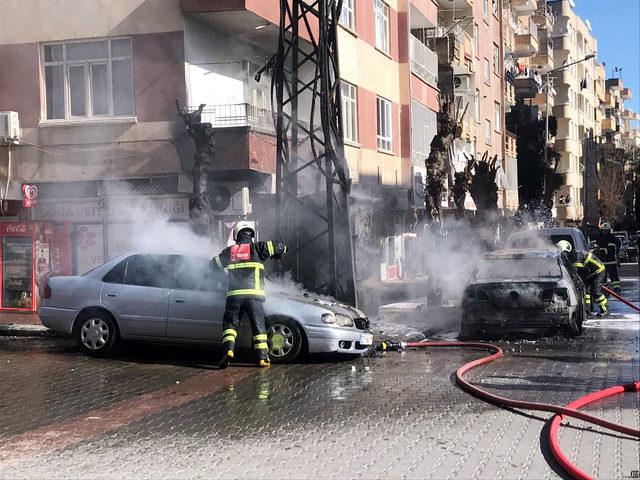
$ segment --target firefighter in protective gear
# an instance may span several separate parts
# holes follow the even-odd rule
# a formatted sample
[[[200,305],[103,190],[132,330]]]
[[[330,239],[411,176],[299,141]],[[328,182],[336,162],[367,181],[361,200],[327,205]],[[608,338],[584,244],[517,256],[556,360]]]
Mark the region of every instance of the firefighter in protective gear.
[[[612,228],[610,223],[604,222],[600,228],[600,233],[594,239],[595,246],[594,250],[605,266],[606,270],[606,275],[610,283],[611,288],[619,294],[621,286],[618,270],[619,253],[621,246],[621,240],[612,234]]]
[[[241,317],[246,313],[251,323],[253,335],[253,346],[258,355],[258,365],[263,367],[270,366],[263,304],[265,299],[264,284],[264,261],[269,258],[279,259],[286,253],[287,247],[281,242],[274,241],[260,242],[254,242],[255,232],[251,223],[242,221],[236,224],[233,231],[233,238],[236,244],[223,250],[213,261],[219,269],[226,269],[228,274],[228,286],[222,336],[224,356],[219,365],[222,368],[226,368],[234,357],[235,340]]]
[[[593,253],[576,250],[573,249],[571,243],[565,240],[561,240],[557,244],[558,247],[569,260],[576,270],[585,285],[586,289],[584,301],[589,312],[592,312],[592,301],[598,304],[600,311],[598,315],[600,317],[608,316],[609,314],[607,299],[603,292],[602,286],[606,277],[605,267]]]

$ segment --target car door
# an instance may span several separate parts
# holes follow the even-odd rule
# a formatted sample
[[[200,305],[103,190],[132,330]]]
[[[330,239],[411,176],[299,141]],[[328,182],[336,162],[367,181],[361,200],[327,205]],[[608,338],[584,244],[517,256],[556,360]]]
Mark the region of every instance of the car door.
[[[101,301],[107,309],[114,313],[119,321],[120,332],[122,336],[164,337],[166,333],[168,301],[171,287],[175,285],[175,279],[171,256],[165,255],[147,255],[139,254],[128,257],[103,277],[103,286],[101,296]]]
[[[222,323],[225,309],[226,293],[226,277],[224,273],[215,268],[210,260],[204,258],[187,256],[175,256],[176,288],[171,289],[168,310],[167,337],[186,340],[198,340],[210,342],[220,342],[222,335]]]

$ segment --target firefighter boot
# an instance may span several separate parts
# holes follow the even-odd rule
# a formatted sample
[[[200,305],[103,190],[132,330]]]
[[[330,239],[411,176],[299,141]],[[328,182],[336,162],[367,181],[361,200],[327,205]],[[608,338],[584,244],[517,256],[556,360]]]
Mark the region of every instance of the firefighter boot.
[[[260,367],[267,367],[271,365],[270,360],[268,354],[268,349],[269,349],[267,341],[268,338],[266,333],[261,333],[253,336],[253,346],[257,353],[257,365]]]
[[[235,339],[237,335],[237,333],[235,329],[230,328],[223,331],[223,357],[218,364],[219,368],[223,369],[229,366],[230,362],[233,360],[234,356]]]

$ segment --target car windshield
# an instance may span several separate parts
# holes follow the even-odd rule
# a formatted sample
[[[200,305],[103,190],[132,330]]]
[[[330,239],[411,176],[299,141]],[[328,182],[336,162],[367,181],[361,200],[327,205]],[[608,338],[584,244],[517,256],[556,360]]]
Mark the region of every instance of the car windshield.
[[[556,257],[514,257],[510,258],[492,258],[482,259],[479,264],[475,278],[484,280],[491,279],[511,279],[528,278],[549,277],[554,278],[561,277],[562,273]]]

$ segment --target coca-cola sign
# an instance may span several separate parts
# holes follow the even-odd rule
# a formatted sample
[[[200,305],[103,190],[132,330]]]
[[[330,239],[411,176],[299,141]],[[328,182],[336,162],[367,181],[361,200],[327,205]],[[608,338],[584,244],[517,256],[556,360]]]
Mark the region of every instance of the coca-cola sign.
[[[36,186],[34,185],[23,184],[22,186],[23,202],[23,206],[29,208],[37,203],[38,190]]]
[[[0,234],[15,235],[31,235],[35,230],[35,225],[30,223],[18,223],[12,222],[10,223],[0,223]]]

